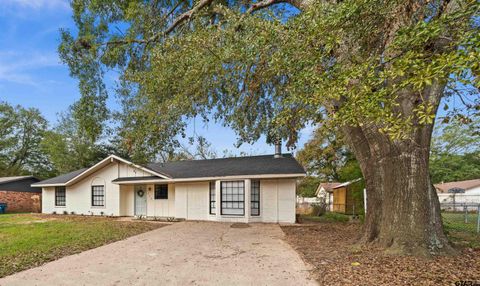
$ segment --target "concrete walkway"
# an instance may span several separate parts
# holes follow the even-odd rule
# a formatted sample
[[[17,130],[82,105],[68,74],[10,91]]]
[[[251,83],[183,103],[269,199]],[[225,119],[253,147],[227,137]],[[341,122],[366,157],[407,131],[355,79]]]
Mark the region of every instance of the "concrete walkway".
[[[316,285],[315,280],[310,280],[307,267],[296,252],[282,238],[284,234],[278,225],[270,224],[252,224],[246,228],[230,228],[231,224],[208,222],[180,222],[121,241],[60,259],[47,264],[0,279],[0,285],[175,285]]]

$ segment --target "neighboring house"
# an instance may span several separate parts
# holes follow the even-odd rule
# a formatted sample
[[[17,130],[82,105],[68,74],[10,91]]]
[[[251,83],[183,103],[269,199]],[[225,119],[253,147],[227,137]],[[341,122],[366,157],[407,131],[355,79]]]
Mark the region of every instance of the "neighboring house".
[[[336,182],[330,182],[326,183],[320,183],[315,193],[316,197],[320,200],[324,200],[328,207],[328,211],[333,211],[333,188],[341,184],[342,183]]]
[[[448,204],[451,203],[457,203],[462,204],[466,203],[473,204],[480,204],[480,179],[472,179],[474,180],[469,180],[452,182],[442,183],[434,185],[438,195],[440,203]],[[461,189],[465,192],[454,194],[448,191],[452,189]]]
[[[7,203],[7,212],[41,212],[41,189],[30,186],[40,180],[32,176],[16,176],[14,177],[0,177],[0,203]]]
[[[332,186],[330,192],[333,198],[332,209],[333,212],[348,214],[358,214],[360,209],[363,208],[363,199],[360,197],[355,195],[353,186],[358,182],[362,180],[361,178],[343,183]]]
[[[36,187],[42,187],[43,200],[42,213],[67,213],[100,215],[161,217],[192,220],[201,220],[243,222],[278,222],[295,223],[295,197],[298,178],[305,176],[305,170],[290,154],[279,154],[271,155],[203,160],[181,161],[138,165],[114,155],[110,156],[93,166],[33,184]]]

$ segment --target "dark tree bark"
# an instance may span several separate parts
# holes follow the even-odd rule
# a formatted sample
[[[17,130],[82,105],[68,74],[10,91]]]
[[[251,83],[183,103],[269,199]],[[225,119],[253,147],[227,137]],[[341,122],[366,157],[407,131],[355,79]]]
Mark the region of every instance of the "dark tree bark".
[[[387,135],[379,131],[379,126],[346,127],[344,131],[347,142],[355,154],[364,175],[367,192],[367,208],[364,233],[362,241],[366,243],[376,243],[387,248],[388,252],[429,256],[433,254],[449,254],[454,252],[443,230],[438,197],[430,179],[429,170],[429,155],[431,136],[433,124],[423,124],[415,123],[407,139],[393,140]],[[443,85],[436,85],[423,94],[437,107],[443,91]],[[400,104],[403,114],[413,114],[414,104]],[[404,98],[410,98],[410,103],[415,95],[407,93],[399,97],[399,102]]]

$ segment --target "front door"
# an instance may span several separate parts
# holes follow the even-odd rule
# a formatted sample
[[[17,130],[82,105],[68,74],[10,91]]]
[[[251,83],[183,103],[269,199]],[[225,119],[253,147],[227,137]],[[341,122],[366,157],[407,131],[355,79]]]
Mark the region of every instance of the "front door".
[[[138,216],[146,216],[147,214],[147,193],[146,186],[142,185],[136,185],[134,186],[135,204],[135,215]]]

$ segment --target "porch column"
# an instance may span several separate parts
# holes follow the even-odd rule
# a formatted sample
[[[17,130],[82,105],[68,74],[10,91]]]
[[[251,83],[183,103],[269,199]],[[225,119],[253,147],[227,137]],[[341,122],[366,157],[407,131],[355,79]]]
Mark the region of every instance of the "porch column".
[[[249,222],[251,214],[251,191],[251,179],[245,179],[245,197],[244,195],[245,203],[244,202],[245,209],[245,222]]]
[[[221,220],[221,182],[220,180],[216,180],[215,183],[215,200],[216,216],[216,220],[219,221]]]

